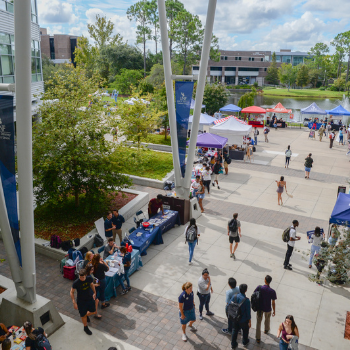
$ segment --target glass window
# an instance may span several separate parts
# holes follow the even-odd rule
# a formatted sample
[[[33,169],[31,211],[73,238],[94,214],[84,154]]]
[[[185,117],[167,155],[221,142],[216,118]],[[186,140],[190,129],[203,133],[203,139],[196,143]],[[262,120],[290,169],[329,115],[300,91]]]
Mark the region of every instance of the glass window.
[[[35,46],[34,41],[32,41],[31,46],[31,56],[35,56]]]
[[[6,54],[4,55],[11,54],[11,47],[10,45],[6,45],[0,44],[0,54]]]
[[[14,83],[14,76],[6,76],[4,77],[3,78],[3,83]]]
[[[37,59],[33,58],[31,60],[31,70],[32,74],[36,73],[36,60]]]
[[[4,78],[0,77],[0,83],[3,83],[3,79]]]
[[[1,56],[2,76],[3,75],[12,75],[14,74],[12,64],[12,57],[10,56]]]
[[[6,3],[4,1],[0,1],[0,10],[2,10],[6,11]]]
[[[37,80],[37,74],[32,74],[32,82],[36,82]]]
[[[36,15],[37,13],[36,6],[36,2],[35,0],[31,0],[31,10],[32,14]]]
[[[36,59],[36,70],[38,74],[39,72],[40,74],[41,70],[40,58],[36,58],[35,61]]]
[[[39,74],[37,74],[37,81],[42,81],[42,77],[41,73]]]
[[[291,56],[282,56],[282,62],[285,63],[291,63]]]
[[[14,13],[14,8],[13,3],[7,2],[6,5],[7,5],[6,8],[7,6],[7,11],[11,13]]]
[[[0,41],[1,43],[10,44],[10,35],[4,33],[0,33]]]
[[[236,71],[236,67],[227,67],[226,66],[225,71]]]
[[[197,70],[199,70],[199,66],[193,66],[193,70],[199,71]]]
[[[263,61],[263,58],[261,58],[261,61]]]
[[[303,63],[303,57],[301,56],[293,56],[293,65],[295,66],[299,64]]]
[[[280,55],[276,55],[276,62],[281,62],[281,56]]]

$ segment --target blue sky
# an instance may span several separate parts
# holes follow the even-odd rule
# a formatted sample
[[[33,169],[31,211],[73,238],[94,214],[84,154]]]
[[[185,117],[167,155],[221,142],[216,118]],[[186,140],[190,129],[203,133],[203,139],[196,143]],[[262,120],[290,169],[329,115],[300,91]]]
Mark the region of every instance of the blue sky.
[[[277,51],[288,48],[297,51],[306,51],[317,42],[324,42],[329,44],[336,34],[350,30],[350,0],[218,0],[214,28],[214,34],[219,37],[220,48],[228,50],[266,50]],[[126,16],[126,9],[137,1],[131,0],[94,0],[90,1],[78,0],[37,0],[40,26],[48,28],[49,34],[68,34],[88,36],[87,24],[92,22],[97,14],[105,15],[112,20],[115,25],[115,31],[119,33],[131,44],[135,44],[135,23],[129,21]],[[206,15],[208,0],[185,0],[184,4],[186,9],[199,16],[204,23]],[[155,46],[151,41],[147,47],[153,51]]]

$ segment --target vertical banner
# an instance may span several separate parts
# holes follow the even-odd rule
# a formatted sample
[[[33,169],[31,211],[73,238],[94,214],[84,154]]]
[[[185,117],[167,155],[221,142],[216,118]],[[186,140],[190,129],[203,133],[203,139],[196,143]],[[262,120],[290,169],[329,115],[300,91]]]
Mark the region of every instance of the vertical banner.
[[[15,138],[14,119],[13,96],[0,95],[0,173],[8,216],[10,226],[16,250],[21,264],[21,257],[19,233],[19,229],[17,205],[16,176],[15,175]]]
[[[186,146],[187,136],[188,124],[190,113],[191,102],[194,84],[193,82],[184,82],[176,81],[175,84],[176,114],[177,132],[179,153],[179,157],[182,176],[183,178],[185,175],[185,170]]]

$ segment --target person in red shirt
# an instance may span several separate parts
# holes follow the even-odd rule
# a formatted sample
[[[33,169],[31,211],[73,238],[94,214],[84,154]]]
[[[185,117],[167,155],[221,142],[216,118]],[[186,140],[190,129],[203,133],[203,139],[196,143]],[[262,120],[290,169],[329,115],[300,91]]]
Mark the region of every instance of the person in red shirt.
[[[161,209],[163,216],[164,214],[164,212],[162,200],[162,195],[158,194],[160,195],[157,195],[157,198],[154,198],[149,201],[148,210],[149,218],[153,217],[154,216],[158,213],[158,209]]]

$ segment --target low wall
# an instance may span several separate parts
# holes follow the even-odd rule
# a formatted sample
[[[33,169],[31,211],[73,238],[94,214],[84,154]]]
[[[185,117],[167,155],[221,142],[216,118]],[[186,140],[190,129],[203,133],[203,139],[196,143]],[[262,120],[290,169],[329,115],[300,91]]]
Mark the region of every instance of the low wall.
[[[142,177],[133,175],[125,174],[125,175],[129,176],[132,181],[134,185],[138,185],[155,188],[163,190],[165,181],[174,181],[174,172],[173,170],[165,176],[163,180],[159,180]]]
[[[165,152],[172,153],[172,147],[167,145],[158,144],[148,143],[141,143],[142,146],[156,151],[160,151]],[[135,143],[131,142],[126,142],[128,146],[136,146]]]

